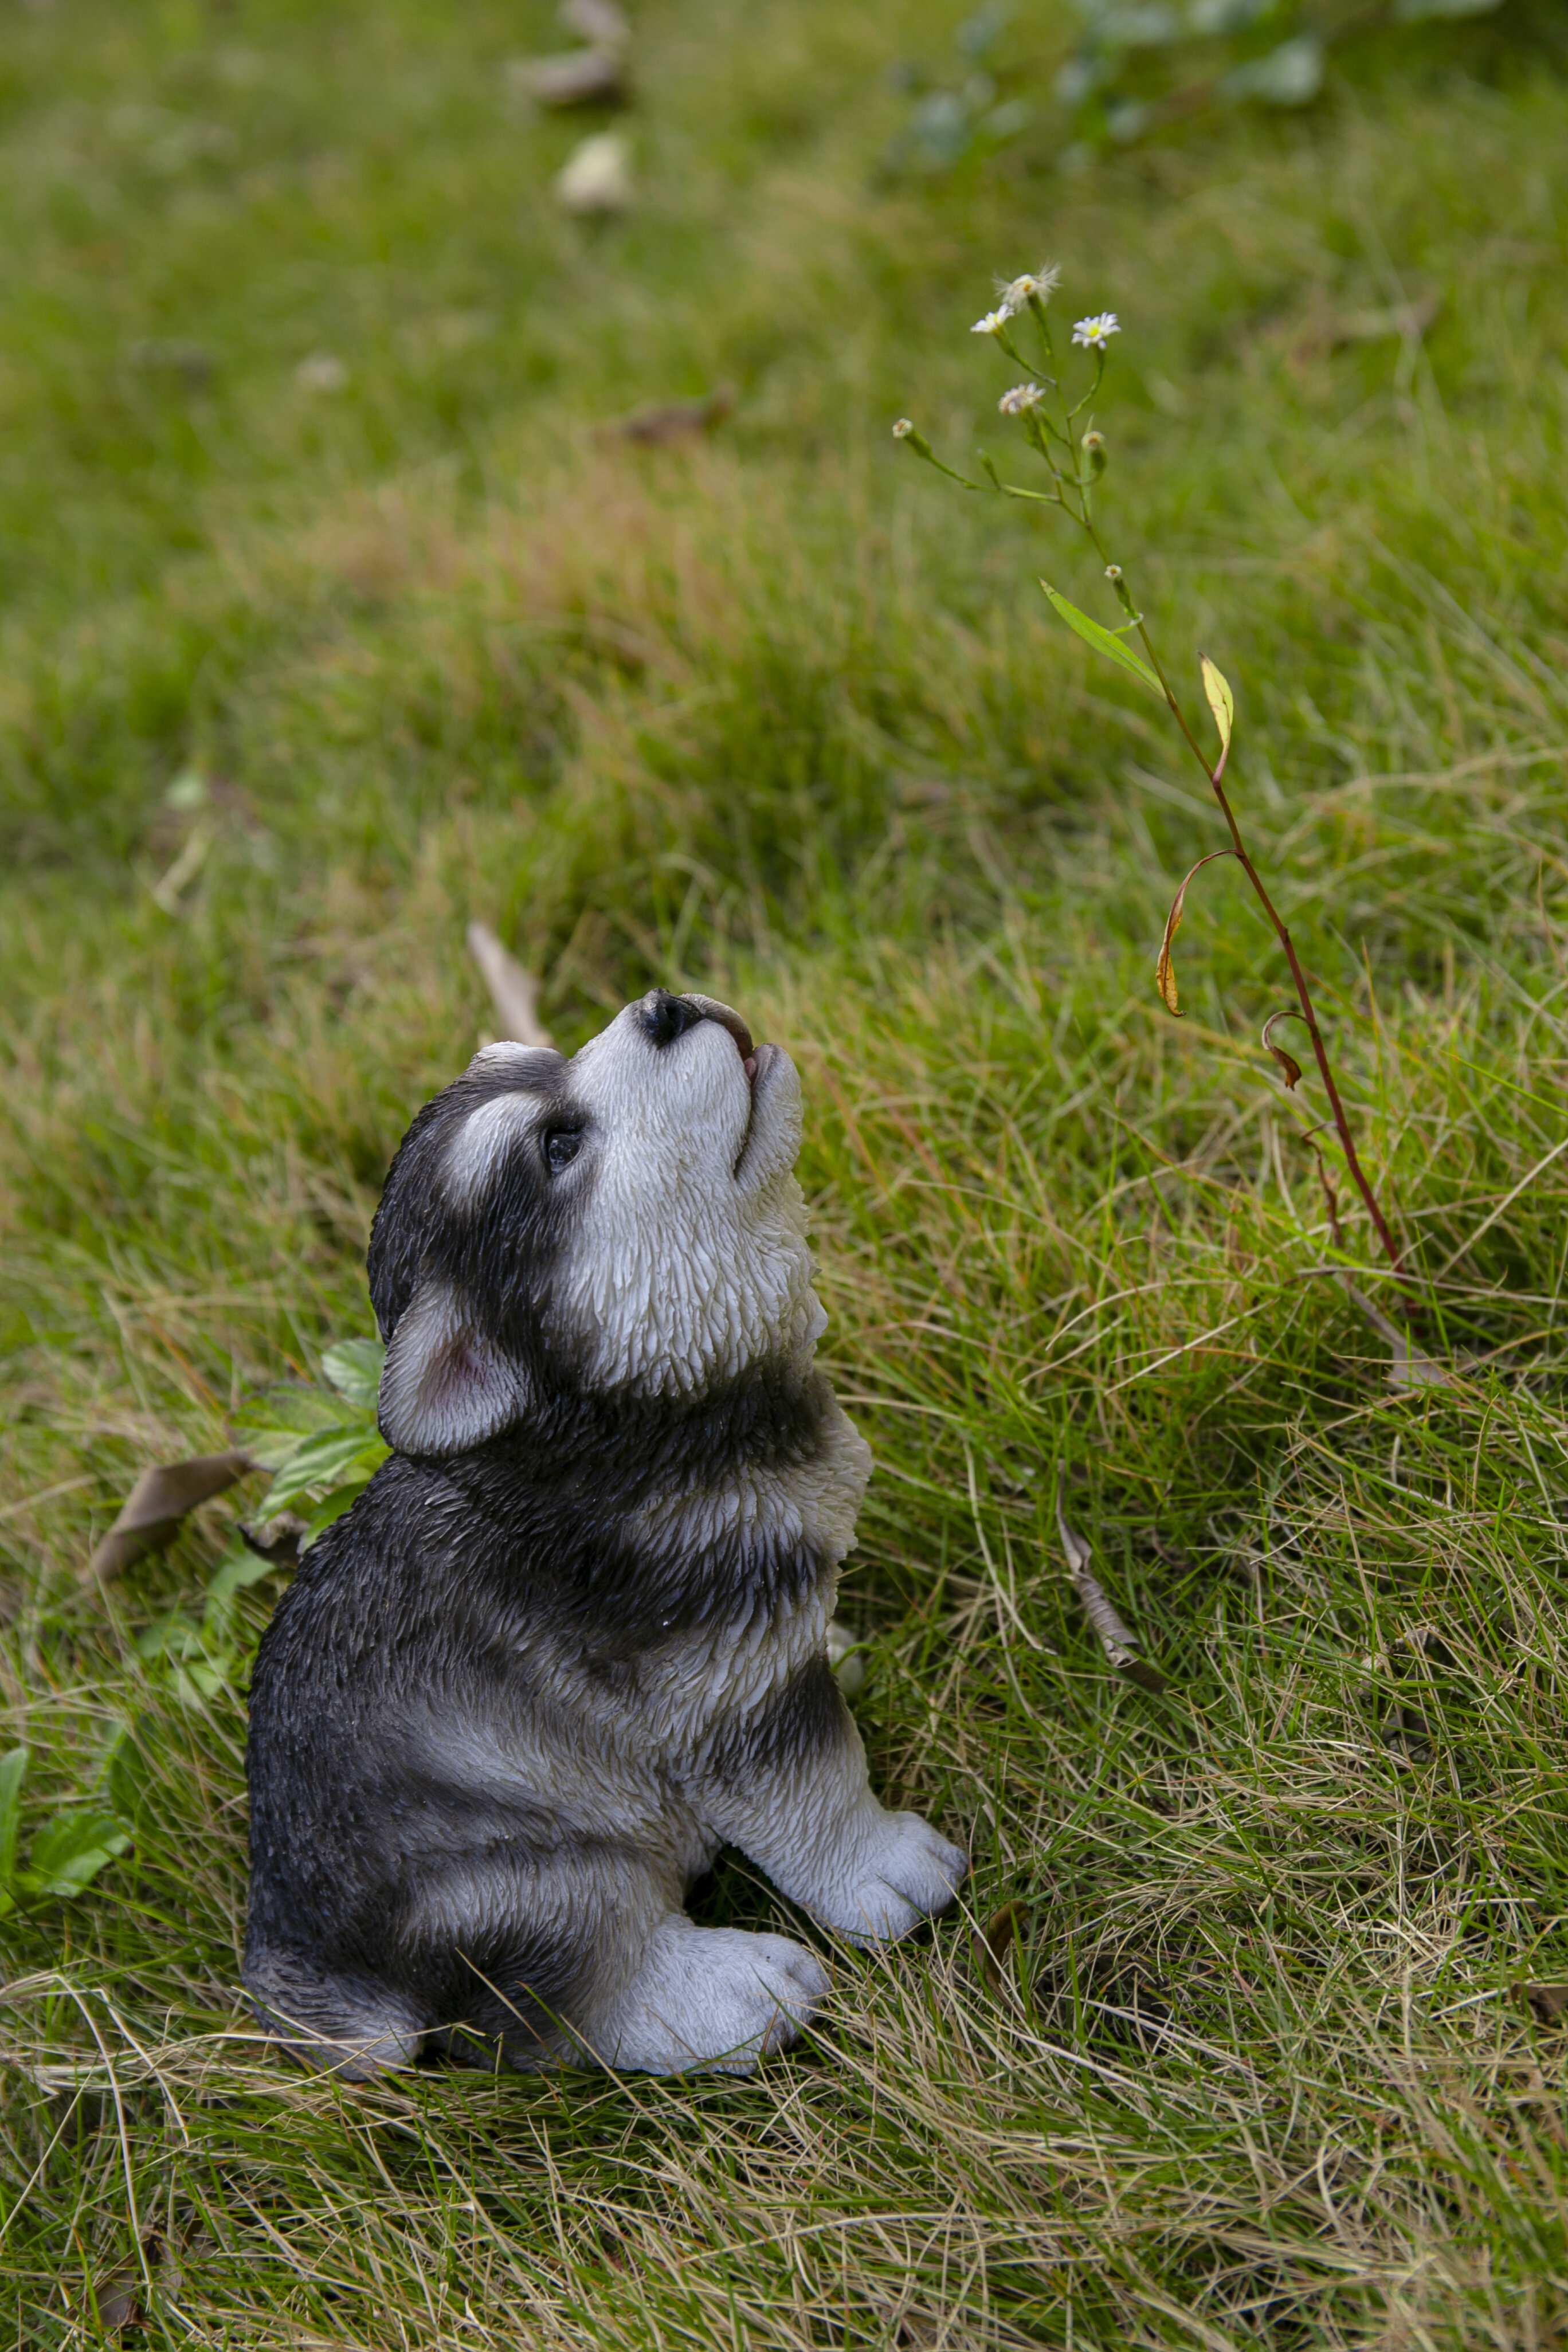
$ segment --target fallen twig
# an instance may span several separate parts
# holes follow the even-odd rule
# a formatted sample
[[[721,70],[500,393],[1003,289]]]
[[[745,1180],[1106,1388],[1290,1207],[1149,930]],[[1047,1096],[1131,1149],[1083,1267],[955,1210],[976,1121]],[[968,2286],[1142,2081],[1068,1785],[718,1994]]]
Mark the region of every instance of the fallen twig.
[[[476,919],[468,926],[468,944],[484,979],[506,1035],[511,1040],[534,1048],[551,1048],[554,1041],[537,1017],[540,982],[513,958],[489,927]]]
[[[1057,1519],[1074,1588],[1095,1631],[1099,1634],[1108,1661],[1120,1673],[1146,1690],[1158,1694],[1168,1688],[1167,1678],[1156,1667],[1137,1654],[1137,1637],[1124,1622],[1091,1570],[1091,1549],[1067,1522],[1063,1507],[1062,1487],[1058,1480]]]
[[[1345,1290],[1370,1325],[1390,1344],[1393,1358],[1387,1378],[1389,1386],[1399,1393],[1429,1386],[1449,1387],[1452,1383],[1452,1372],[1415,1347],[1408,1331],[1400,1328],[1346,1278]]]

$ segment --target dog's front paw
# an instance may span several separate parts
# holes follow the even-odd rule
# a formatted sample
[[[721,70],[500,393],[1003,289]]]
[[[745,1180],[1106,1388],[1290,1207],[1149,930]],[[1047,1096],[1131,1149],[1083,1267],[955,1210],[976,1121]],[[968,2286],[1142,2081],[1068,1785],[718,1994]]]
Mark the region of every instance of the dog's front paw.
[[[947,1909],[968,1871],[968,1857],[913,1812],[882,1813],[872,1833],[855,1853],[856,1876],[842,1890],[835,1889],[830,1907],[819,1906],[819,1916],[851,1940],[863,1943],[897,1939],[910,1933],[921,1919]]]
[[[666,2074],[709,2070],[749,2074],[761,2058],[791,2046],[829,1988],[826,1972],[812,1952],[783,1936],[700,1927],[679,1914],[663,1921],[653,1935],[636,1979],[592,2037],[593,2054],[613,2068]]]

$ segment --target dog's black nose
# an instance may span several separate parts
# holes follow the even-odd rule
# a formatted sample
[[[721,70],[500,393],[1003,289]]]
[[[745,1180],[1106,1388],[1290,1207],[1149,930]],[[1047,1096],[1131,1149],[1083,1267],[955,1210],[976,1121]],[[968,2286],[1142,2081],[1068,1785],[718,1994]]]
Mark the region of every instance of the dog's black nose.
[[[656,1046],[666,1047],[707,1017],[703,1010],[688,999],[659,988],[648,992],[640,1008],[641,1024]]]
[[[656,1047],[665,1047],[703,1021],[713,1021],[727,1030],[735,1041],[742,1058],[749,1056],[753,1049],[750,1032],[739,1015],[715,999],[700,995],[680,996],[658,987],[646,996],[638,1009],[640,1022]]]

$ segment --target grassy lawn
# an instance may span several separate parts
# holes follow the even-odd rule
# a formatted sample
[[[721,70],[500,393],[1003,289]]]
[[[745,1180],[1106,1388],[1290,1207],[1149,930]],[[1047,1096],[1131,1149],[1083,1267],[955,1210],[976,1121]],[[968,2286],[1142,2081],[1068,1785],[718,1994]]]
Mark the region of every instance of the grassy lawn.
[[[910,105],[889,65],[951,59],[959,9],[931,0],[646,0],[637,12],[631,211],[606,223],[568,218],[550,185],[588,121],[520,112],[506,60],[563,41],[544,0],[43,0],[7,11],[0,53],[0,1549],[2,1748],[27,1743],[20,1859],[60,1809],[118,1806],[133,1841],[71,1901],[28,1894],[0,1923],[0,2301],[17,2347],[141,2342],[372,2347],[1534,2347],[1568,2343],[1568,1390],[1561,1362],[1568,1225],[1568,49],[1546,5],[1370,44],[1307,111],[1216,113],[1064,175],[1048,123],[940,174],[879,168]],[[973,1846],[964,1912],[883,1958],[841,1949],[822,2030],[751,2083],[417,2074],[364,2091],[294,2074],[256,2041],[238,1997],[246,1667],[279,1579],[204,1601],[258,1479],[198,1512],[172,1549],[100,1583],[85,1562],[142,1466],[222,1447],[244,1402],[370,1326],[363,1250],[385,1163],[414,1108],[462,1065],[492,1019],[463,935],[480,916],[544,979],[543,1015],[569,1048],[654,981],[712,989],[798,1057],[833,1372],[879,1458],[840,1614],[868,1645],[860,1716],[878,1787]],[[1194,884],[1179,951],[1185,1019],[1161,1008],[1153,958],[1174,884],[1224,832],[1159,708],[1052,619],[1037,578],[1118,617],[1068,525],[938,481],[889,436],[903,413],[965,463],[1012,373],[970,327],[1003,273],[1059,261],[1067,315],[1116,310],[1102,523],[1194,703],[1199,646],[1237,686],[1236,795],[1312,973],[1363,1150],[1417,1277],[1425,1340],[1453,1377],[1408,1391],[1337,1273],[1387,1303],[1387,1272],[1342,1171],[1339,1247],[1305,1130],[1327,1115],[1314,1076],[1289,1096],[1258,1037],[1287,993],[1278,948],[1226,864]],[[1154,1696],[1111,1671],[1066,1580],[1057,1479],[1109,1590],[1169,1679]],[[704,441],[647,448],[605,422],[730,383],[735,415]],[[1043,0],[1004,36],[1009,73],[1041,100],[1077,20]],[[785,1907],[737,1861],[697,1895],[700,1916],[771,1926]]]

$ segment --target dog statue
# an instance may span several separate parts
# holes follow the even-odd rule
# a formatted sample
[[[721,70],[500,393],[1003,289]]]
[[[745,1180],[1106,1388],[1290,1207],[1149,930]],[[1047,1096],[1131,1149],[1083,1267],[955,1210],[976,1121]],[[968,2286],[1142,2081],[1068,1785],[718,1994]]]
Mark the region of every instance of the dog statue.
[[[870,1792],[861,1741],[826,1662],[825,1638],[871,1458],[812,1358],[824,1325],[795,1166],[801,1140],[800,1080],[789,1057],[712,999],[654,990],[574,1055],[496,1043],[417,1115],[393,1163],[369,1244],[370,1293],[387,1349],[379,1413],[394,1458],[309,1551],[260,1644],[250,1696],[251,1885],[244,1978],[263,2023],[300,2059],[358,2080],[437,2052],[466,2063],[744,2072],[792,2042],[828,1985],[816,1954],[785,1937],[698,1926],[681,1909],[687,1890],[731,1842],[821,1925],[861,1943],[901,1937],[952,1901],[967,1860],[913,1812],[888,1812]]]

